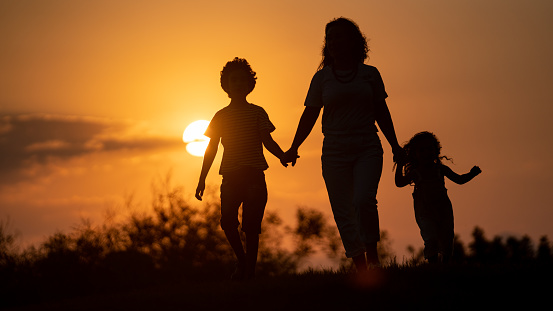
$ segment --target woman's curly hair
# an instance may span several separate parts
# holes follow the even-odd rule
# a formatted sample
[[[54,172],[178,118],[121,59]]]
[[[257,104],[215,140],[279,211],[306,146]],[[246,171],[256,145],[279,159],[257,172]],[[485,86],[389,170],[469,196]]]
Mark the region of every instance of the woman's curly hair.
[[[336,26],[342,26],[351,32],[354,43],[354,49],[352,57],[357,61],[363,63],[368,57],[368,53],[370,50],[368,46],[367,40],[365,36],[361,31],[358,25],[353,21],[349,19],[344,17],[340,17],[332,20],[326,24],[325,31],[325,38],[323,47],[322,52],[322,60],[319,66],[319,69],[331,65],[334,61],[333,57],[330,54],[328,47],[327,40],[326,36],[330,28]]]
[[[223,68],[220,74],[220,80],[221,86],[226,93],[230,96],[229,91],[229,81],[228,76],[229,78],[230,73],[239,70],[246,72],[250,76],[249,83],[249,89],[247,93],[248,94],[253,90],[256,84],[256,72],[254,72],[249,64],[246,59],[236,57],[231,61],[227,62]]]
[[[445,159],[451,161],[451,159],[444,155],[440,155],[442,147],[440,142],[434,133],[425,131],[415,134],[403,147],[405,154],[405,159],[404,172],[407,173],[413,168],[417,166],[416,154],[418,149],[420,148],[422,142],[430,141],[433,145],[434,149],[434,155],[433,153],[434,162],[438,164],[442,164],[442,159]]]

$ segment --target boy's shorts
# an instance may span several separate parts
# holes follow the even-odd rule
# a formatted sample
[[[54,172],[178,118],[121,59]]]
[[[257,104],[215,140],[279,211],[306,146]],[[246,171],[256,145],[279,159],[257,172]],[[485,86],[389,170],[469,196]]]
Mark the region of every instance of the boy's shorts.
[[[249,233],[261,233],[261,224],[267,200],[267,189],[264,172],[261,170],[241,169],[231,173],[224,174],[221,187],[221,226],[223,230],[235,230],[240,224],[238,217],[239,206],[242,204],[242,231]]]

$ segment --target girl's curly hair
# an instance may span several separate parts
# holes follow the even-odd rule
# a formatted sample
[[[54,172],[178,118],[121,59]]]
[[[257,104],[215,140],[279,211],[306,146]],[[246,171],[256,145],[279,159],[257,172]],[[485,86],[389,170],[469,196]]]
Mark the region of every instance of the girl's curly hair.
[[[354,43],[354,49],[352,57],[357,61],[363,63],[368,57],[368,53],[370,50],[368,46],[367,40],[365,36],[361,31],[358,25],[353,21],[349,19],[344,17],[340,17],[332,20],[326,24],[325,31],[325,38],[323,47],[322,52],[322,60],[319,66],[319,69],[331,65],[334,61],[333,57],[331,56],[328,48],[326,35],[331,27],[337,26],[341,26],[351,32]]]
[[[229,91],[229,83],[228,78],[231,72],[238,71],[236,70],[241,70],[245,72],[250,76],[249,83],[249,89],[247,93],[248,94],[253,90],[256,84],[256,72],[254,72],[249,64],[246,59],[236,57],[231,61],[227,62],[223,68],[220,74],[220,80],[221,86],[226,93],[230,96]]]
[[[412,168],[417,166],[416,153],[422,142],[430,141],[433,145],[434,149],[434,162],[438,164],[442,164],[442,159],[453,161],[445,155],[440,155],[442,147],[440,142],[434,133],[425,131],[415,134],[403,147],[405,154],[405,161],[404,170],[407,174]]]

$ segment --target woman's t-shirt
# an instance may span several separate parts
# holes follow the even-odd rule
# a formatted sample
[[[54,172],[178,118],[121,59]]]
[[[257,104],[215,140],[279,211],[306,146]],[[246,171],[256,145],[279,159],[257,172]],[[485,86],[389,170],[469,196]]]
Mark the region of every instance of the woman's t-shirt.
[[[385,100],[387,96],[382,78],[377,68],[364,64],[359,64],[357,70],[355,77],[349,82],[345,83],[337,80],[331,66],[327,66],[320,70],[313,76],[305,102],[305,106],[319,107],[323,108],[322,125],[322,130],[325,135],[360,134],[373,133],[377,131],[375,124],[375,103],[381,100]],[[337,75],[341,73],[346,74],[347,72],[336,71]]]

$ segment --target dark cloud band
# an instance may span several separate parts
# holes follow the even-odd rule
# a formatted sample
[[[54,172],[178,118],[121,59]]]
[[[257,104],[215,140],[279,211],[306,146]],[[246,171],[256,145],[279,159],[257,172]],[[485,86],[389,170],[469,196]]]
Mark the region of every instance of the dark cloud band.
[[[184,147],[178,137],[171,137],[153,136],[135,129],[136,124],[126,121],[77,116],[70,116],[36,114],[32,115],[0,115],[0,169],[3,177],[0,177],[0,184],[12,181],[17,178],[18,172],[25,168],[30,162],[44,166],[50,159],[65,160],[98,152],[134,151],[139,153],[147,151]]]

